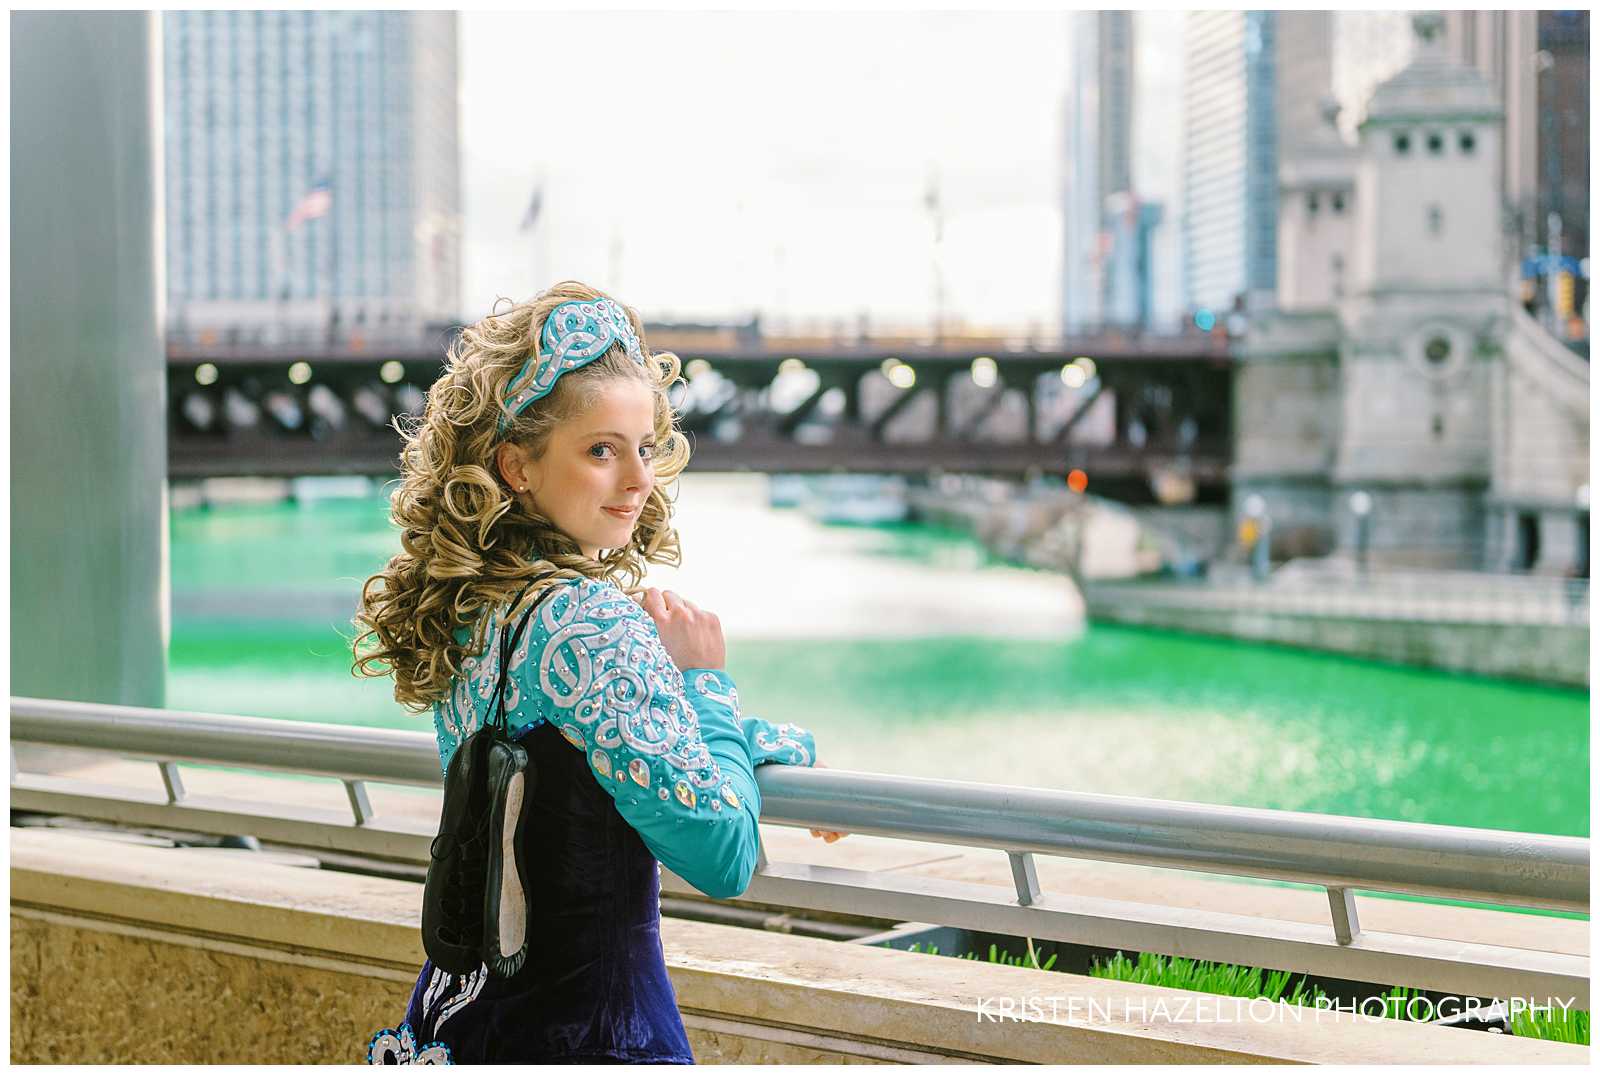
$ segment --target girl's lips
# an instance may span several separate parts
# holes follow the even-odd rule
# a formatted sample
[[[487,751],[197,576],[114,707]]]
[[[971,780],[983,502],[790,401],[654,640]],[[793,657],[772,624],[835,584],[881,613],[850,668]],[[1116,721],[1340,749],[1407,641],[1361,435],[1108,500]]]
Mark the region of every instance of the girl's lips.
[[[602,510],[620,519],[631,519],[636,513],[637,509],[620,509],[605,507]]]

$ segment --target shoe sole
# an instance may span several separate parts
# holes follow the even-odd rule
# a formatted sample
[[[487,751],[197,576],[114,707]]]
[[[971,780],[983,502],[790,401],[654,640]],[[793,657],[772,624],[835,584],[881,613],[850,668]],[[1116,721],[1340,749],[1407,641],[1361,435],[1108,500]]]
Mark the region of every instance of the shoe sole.
[[[530,783],[526,750],[516,743],[496,743],[491,749],[490,774],[494,798],[490,835],[491,859],[485,891],[484,922],[485,962],[495,977],[508,978],[519,972],[527,955],[528,917],[527,874],[523,848],[524,808]]]

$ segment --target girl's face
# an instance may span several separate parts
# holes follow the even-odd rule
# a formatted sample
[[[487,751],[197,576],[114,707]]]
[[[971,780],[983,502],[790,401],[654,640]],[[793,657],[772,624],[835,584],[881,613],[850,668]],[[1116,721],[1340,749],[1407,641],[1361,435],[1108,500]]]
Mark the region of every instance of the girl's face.
[[[532,506],[577,543],[586,556],[596,559],[600,550],[626,546],[655,480],[651,459],[655,447],[654,400],[651,390],[640,382],[617,378],[599,386],[593,407],[555,426],[540,458],[534,459],[512,445],[504,446],[499,457],[502,475],[519,495],[532,501]]]

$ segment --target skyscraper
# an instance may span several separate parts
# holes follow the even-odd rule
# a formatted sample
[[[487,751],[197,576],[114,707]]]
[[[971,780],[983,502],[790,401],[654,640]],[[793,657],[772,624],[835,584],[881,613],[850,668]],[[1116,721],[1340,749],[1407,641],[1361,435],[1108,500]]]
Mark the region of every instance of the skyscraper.
[[[238,329],[249,336],[282,327],[377,331],[455,317],[459,311],[461,210],[458,153],[456,18],[453,13],[386,11],[173,11],[162,15],[165,77],[165,157],[168,323],[175,329]]]
[[[1184,20],[1158,10],[1142,10],[1134,13],[1135,57],[1135,102],[1142,102],[1135,125],[1132,171],[1141,208],[1153,225],[1148,235],[1150,322],[1168,328],[1181,322],[1185,306],[1180,219],[1182,180],[1182,109]]]
[[[1183,249],[1187,301],[1190,308],[1230,309],[1239,297],[1252,307],[1268,301],[1276,284],[1277,150],[1277,14],[1266,11],[1208,11],[1188,13],[1185,24]]]
[[[1133,15],[1128,11],[1076,12],[1070,18],[1071,43],[1063,169],[1065,242],[1063,284],[1063,327],[1068,334],[1106,321],[1113,238],[1107,223],[1112,197],[1132,190],[1131,161],[1133,133]]]

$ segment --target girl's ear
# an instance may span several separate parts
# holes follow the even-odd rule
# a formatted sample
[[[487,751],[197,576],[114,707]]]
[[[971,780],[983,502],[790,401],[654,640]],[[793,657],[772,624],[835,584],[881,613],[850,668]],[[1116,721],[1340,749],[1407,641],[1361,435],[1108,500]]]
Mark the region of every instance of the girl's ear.
[[[495,459],[498,472],[503,481],[507,483],[513,491],[525,491],[528,479],[524,472],[528,462],[527,452],[521,447],[510,442],[503,442],[497,447]]]

